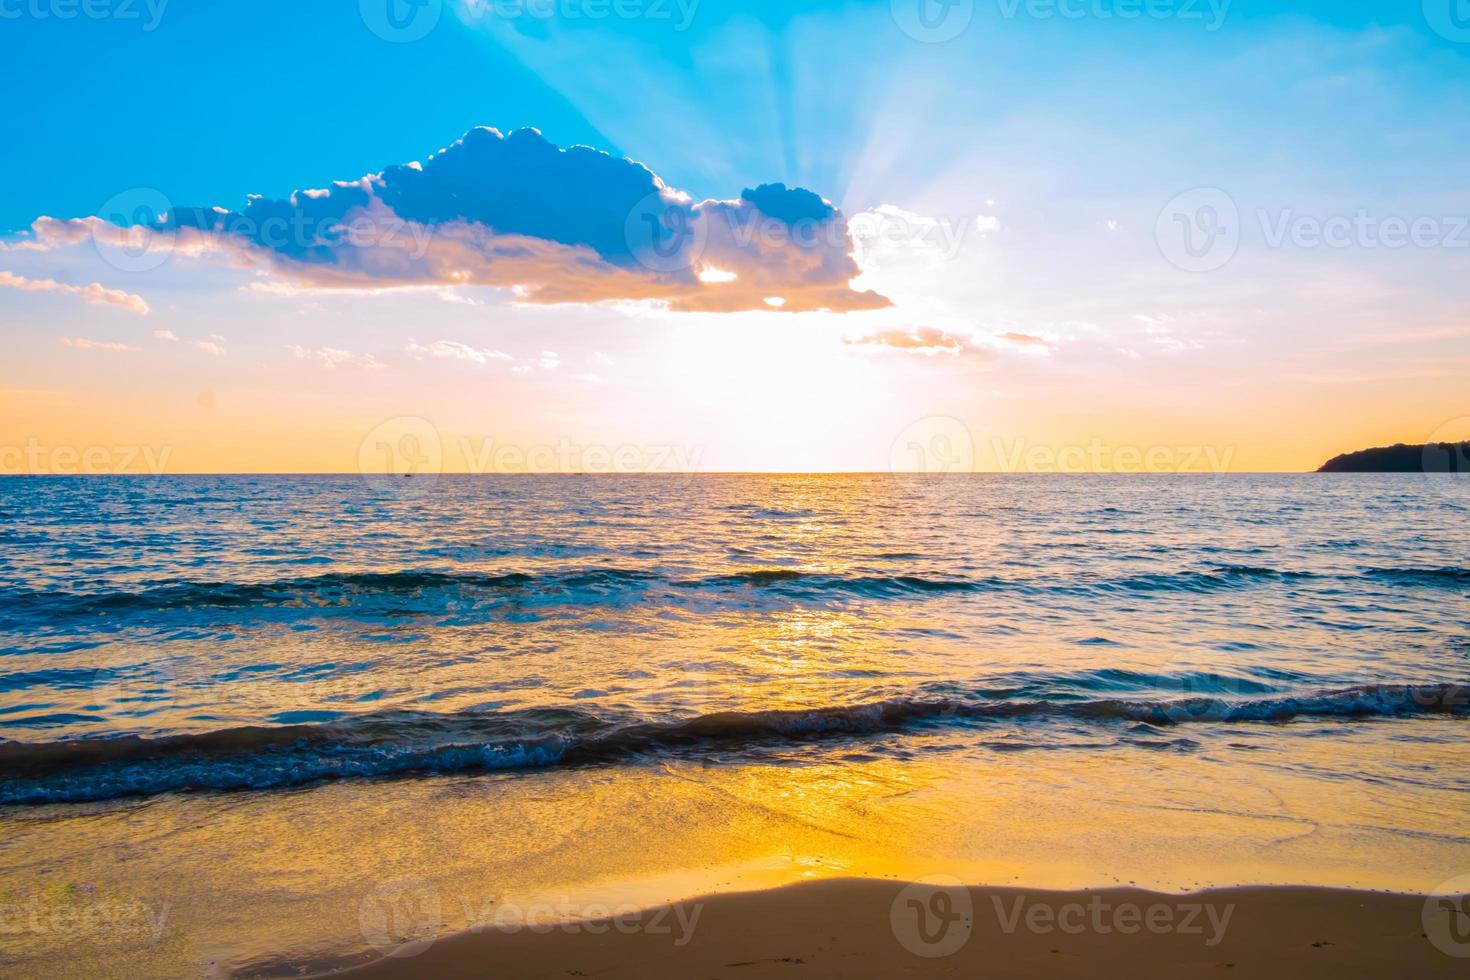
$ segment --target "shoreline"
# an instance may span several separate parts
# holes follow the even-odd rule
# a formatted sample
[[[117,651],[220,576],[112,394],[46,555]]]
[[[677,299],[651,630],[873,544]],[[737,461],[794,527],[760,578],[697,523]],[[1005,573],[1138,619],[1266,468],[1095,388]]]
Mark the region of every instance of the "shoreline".
[[[714,978],[960,976],[1094,977],[1101,971],[1133,977],[1178,977],[1198,970],[1253,977],[1462,977],[1470,954],[1470,910],[1461,911],[1432,896],[1303,886],[1243,886],[1172,895],[1132,887],[1058,890],[963,885],[952,879],[937,877],[917,882],[864,878],[829,878],[755,891],[721,893],[648,907],[584,908],[582,917],[565,917],[577,907],[498,908],[469,930],[434,938],[415,926],[412,896],[404,895],[364,918],[365,934],[377,931],[379,953],[331,963],[259,963],[236,977],[301,976],[388,980],[421,976],[478,978],[489,974],[519,977]],[[1448,922],[1458,915],[1459,932]]]

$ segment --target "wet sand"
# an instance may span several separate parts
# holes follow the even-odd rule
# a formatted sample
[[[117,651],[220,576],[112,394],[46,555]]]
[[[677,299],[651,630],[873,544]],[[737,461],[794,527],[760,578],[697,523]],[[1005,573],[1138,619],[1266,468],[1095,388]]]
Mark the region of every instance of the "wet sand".
[[[1320,978],[1465,977],[1470,961],[1450,954],[1470,955],[1470,918],[1462,918],[1458,935],[1447,927],[1449,915],[1464,915],[1423,896],[1299,887],[1245,887],[1174,896],[1134,889],[1059,891],[964,887],[943,882],[917,884],[838,878],[749,893],[726,894],[599,919],[511,925],[512,915],[456,936],[400,946],[398,953],[334,973],[357,980],[388,980],[424,976],[447,978],[729,978],[733,980],[808,977],[888,978],[903,977],[1245,977]]]

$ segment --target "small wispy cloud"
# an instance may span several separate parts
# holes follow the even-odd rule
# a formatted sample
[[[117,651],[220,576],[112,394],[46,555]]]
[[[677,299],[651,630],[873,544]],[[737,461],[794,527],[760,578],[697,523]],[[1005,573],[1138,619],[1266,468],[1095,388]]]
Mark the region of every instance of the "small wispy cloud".
[[[311,361],[331,370],[346,366],[354,366],[370,370],[382,369],[383,364],[371,354],[359,354],[347,350],[325,346],[312,349],[297,345],[286,345],[286,349],[297,359]]]
[[[880,330],[861,336],[844,338],[844,343],[855,346],[882,348],[929,356],[942,355],[955,355],[974,349],[969,338],[950,333],[938,328],[923,326]]]
[[[50,279],[32,279],[5,271],[0,271],[0,288],[8,288],[31,292],[52,292],[78,296],[86,302],[99,305],[111,305],[126,309],[138,315],[147,315],[150,311],[148,304],[140,296],[122,290],[107,288],[95,282],[85,286],[77,286],[63,283]]]
[[[88,350],[125,351],[132,349],[127,345],[117,342],[100,341],[86,338],[74,337],[60,337],[60,342],[67,347]]]
[[[997,338],[1007,343],[1022,347],[1050,349],[1055,345],[1044,336],[1013,331],[1008,331],[997,334]]]
[[[227,352],[223,345],[225,338],[219,334],[210,334],[207,340],[188,338],[181,338],[171,330],[165,329],[158,329],[151,332],[151,337],[156,340],[169,343],[183,343],[203,353],[213,356],[222,356]]]
[[[438,340],[427,345],[410,342],[405,349],[411,354],[418,357],[427,356],[438,358],[458,360],[483,365],[500,360],[510,360],[511,356],[501,351],[477,348],[458,341]]]

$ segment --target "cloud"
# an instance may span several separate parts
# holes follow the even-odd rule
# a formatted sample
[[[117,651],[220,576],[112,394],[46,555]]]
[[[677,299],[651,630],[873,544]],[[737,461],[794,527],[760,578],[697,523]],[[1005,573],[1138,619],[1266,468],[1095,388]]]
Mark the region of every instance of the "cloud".
[[[286,349],[292,353],[295,358],[314,362],[331,371],[344,366],[355,366],[370,370],[382,369],[383,364],[371,354],[359,354],[342,349],[323,346],[313,349],[306,348],[298,345],[286,345]]]
[[[744,191],[738,199],[694,201],[638,163],[586,147],[559,148],[530,128],[505,134],[479,127],[429,159],[275,200],[253,195],[242,212],[218,207],[174,208],[145,227],[123,228],[95,218],[73,219],[39,218],[32,226],[33,239],[14,247],[54,248],[86,241],[137,245],[140,230],[152,247],[188,256],[219,254],[235,264],[262,269],[303,287],[331,289],[477,285],[514,288],[524,303],[573,303],[653,300],[677,311],[727,312],[771,308],[764,298],[781,295],[786,311],[875,309],[892,305],[884,296],[849,285],[861,271],[852,256],[853,243],[843,214],[812,191],[769,183]],[[706,267],[725,272],[713,282],[700,279]]]
[[[146,315],[150,312],[148,304],[139,296],[122,290],[106,288],[95,282],[83,287],[62,283],[49,279],[31,279],[4,271],[0,271],[0,288],[9,288],[31,292],[54,292],[79,296],[87,303],[119,306],[139,315]]]
[[[995,335],[999,339],[1018,346],[1048,348],[1054,346],[1051,341],[1041,336],[1017,332],[1005,332]]]
[[[405,348],[409,353],[418,356],[428,355],[434,357],[460,360],[483,365],[493,360],[511,360],[510,355],[499,351],[488,349],[478,349],[457,341],[439,340],[426,345],[411,343]]]
[[[131,349],[128,345],[121,343],[94,340],[85,338],[63,337],[59,338],[62,344],[68,347],[91,350],[126,351]]]
[[[225,349],[218,343],[212,340],[205,341],[199,340],[190,341],[191,346],[204,353],[214,356],[221,356],[225,354]]]
[[[969,337],[961,337],[933,327],[917,326],[912,328],[880,330],[863,336],[846,338],[844,342],[851,345],[889,348],[901,351],[931,356],[943,354],[956,355],[963,352],[988,350],[974,347]]]
[[[166,329],[160,329],[152,332],[152,337],[157,340],[171,342],[176,342],[180,339],[171,331]]]

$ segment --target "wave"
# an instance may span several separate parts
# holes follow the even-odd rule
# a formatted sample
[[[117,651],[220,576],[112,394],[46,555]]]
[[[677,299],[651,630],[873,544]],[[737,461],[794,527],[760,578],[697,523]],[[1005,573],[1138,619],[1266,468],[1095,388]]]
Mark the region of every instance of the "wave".
[[[962,592],[991,590],[1005,584],[999,580],[936,579],[910,575],[872,576],[847,576],[787,569],[763,569],[707,577],[676,583],[682,586],[700,588],[788,586],[815,592],[838,592],[876,597],[906,592]]]
[[[1200,591],[1243,587],[1256,582],[1302,582],[1313,579],[1367,579],[1408,585],[1456,588],[1470,583],[1470,569],[1447,567],[1424,569],[1384,569],[1369,567],[1342,576],[1256,566],[1214,566],[1207,569],[1152,573],[1108,579],[1022,579],[935,577],[912,574],[845,574],[796,569],[756,569],[698,577],[679,577],[659,570],[580,567],[547,573],[436,572],[432,570],[398,570],[394,572],[337,572],[254,582],[194,582],[168,579],[134,591],[84,592],[11,591],[4,597],[8,605],[92,614],[116,610],[168,610],[192,607],[229,607],[338,601],[358,595],[390,595],[446,589],[492,592],[544,592],[665,586],[684,589],[801,589],[862,595],[880,595],[898,592],[978,592],[1012,588],[1054,588],[1064,592],[1082,589],[1142,591]]]
[[[1206,722],[1235,724],[1284,723],[1300,718],[1386,718],[1430,714],[1470,717],[1470,686],[1455,684],[1360,686],[1315,694],[1242,700],[1211,696],[1149,701],[1114,699],[1066,701],[1016,698],[1006,691],[979,692],[967,697],[901,697],[861,704],[794,709],[720,712],[687,719],[653,720],[602,717],[580,709],[545,709],[447,714],[416,712],[371,713],[318,724],[240,728],[156,738],[134,736],[0,744],[0,805],[74,803],[187,790],[263,790],[348,778],[524,769],[563,765],[609,764],[651,755],[748,746],[760,743],[795,744],[816,740],[949,727],[977,727],[996,720],[1119,722],[1160,728]]]
[[[1470,569],[1458,567],[1441,567],[1437,568],[1370,568],[1363,571],[1363,577],[1401,585],[1428,587],[1459,588],[1470,585]]]
[[[640,569],[579,568],[543,574],[418,571],[342,572],[258,582],[163,582],[135,591],[88,593],[19,591],[4,598],[8,615],[0,615],[0,626],[15,614],[89,616],[196,609],[311,608],[347,605],[360,601],[441,592],[462,595],[467,592],[543,601],[564,598],[582,601],[613,593],[661,589],[680,592],[782,589],[810,594],[837,594],[874,598],[908,594],[982,590],[997,587],[997,581],[931,579],[913,575],[850,576],[785,569],[763,569],[694,578],[678,577]]]
[[[1248,588],[1260,583],[1291,583],[1354,578],[1405,587],[1460,589],[1470,583],[1470,568],[1365,568],[1343,575],[1224,564],[1206,569],[1151,573],[1114,578],[959,578],[904,574],[846,574],[783,568],[751,569],[693,578],[650,569],[578,567],[545,573],[412,570],[337,572],[253,582],[163,581],[132,591],[76,592],[42,591],[0,592],[0,628],[34,617],[80,616],[99,617],[195,609],[328,608],[386,599],[442,594],[456,598],[478,594],[524,602],[595,601],[618,595],[662,590],[665,595],[709,593],[716,597],[751,592],[806,598],[888,599],[931,595],[1020,591],[1028,594],[1197,593]]]
[[[338,572],[258,582],[162,582],[137,591],[117,591],[97,593],[23,592],[13,594],[9,600],[16,608],[42,608],[49,612],[88,615],[126,610],[159,611],[192,608],[223,608],[280,605],[328,604],[358,595],[392,595],[439,589],[463,589],[493,591],[526,590],[547,577],[515,572],[501,574],[404,570],[383,572]],[[558,576],[566,587],[631,581],[652,576],[638,571],[585,569]]]

